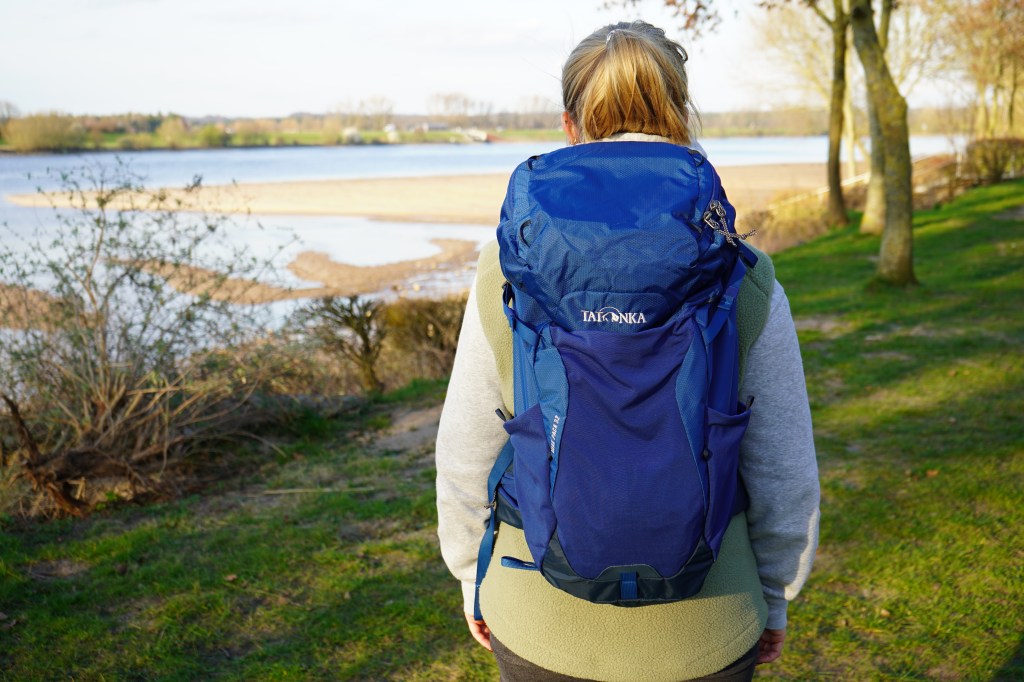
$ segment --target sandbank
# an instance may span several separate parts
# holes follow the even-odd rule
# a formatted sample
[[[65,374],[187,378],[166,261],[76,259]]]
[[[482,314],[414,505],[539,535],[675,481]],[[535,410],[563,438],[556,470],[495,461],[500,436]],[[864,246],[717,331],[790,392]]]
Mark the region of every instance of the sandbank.
[[[384,220],[461,223],[494,226],[498,220],[499,210],[508,184],[508,174],[484,174],[427,177],[317,180],[206,186],[198,196],[185,201],[183,208],[228,213],[250,213],[258,215],[332,215],[361,216]],[[740,213],[763,208],[780,194],[814,190],[823,186],[826,180],[824,164],[776,164],[772,165],[729,166],[718,169],[730,199]],[[51,198],[61,206],[62,196],[47,197],[36,194],[19,194],[6,197],[13,203],[22,206],[49,206]],[[170,190],[169,199],[185,198],[183,193]]]

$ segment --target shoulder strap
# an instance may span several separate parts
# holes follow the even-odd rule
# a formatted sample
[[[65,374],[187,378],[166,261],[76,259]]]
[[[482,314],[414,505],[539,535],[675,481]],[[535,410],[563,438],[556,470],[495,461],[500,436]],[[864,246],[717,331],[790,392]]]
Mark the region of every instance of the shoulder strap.
[[[510,415],[514,415],[514,398],[512,376],[513,366],[512,335],[505,312],[503,302],[503,290],[505,283],[505,278],[501,270],[498,256],[499,250],[497,241],[492,241],[483,247],[478,262],[476,280],[476,301],[484,332],[494,356],[501,382],[501,389],[505,412]]]
[[[757,255],[756,266],[748,269],[741,285],[736,304],[737,308],[737,330],[739,341],[739,374],[741,382],[745,371],[745,361],[750,348],[760,335],[767,321],[775,280],[774,266],[769,256],[748,244],[744,244]]]

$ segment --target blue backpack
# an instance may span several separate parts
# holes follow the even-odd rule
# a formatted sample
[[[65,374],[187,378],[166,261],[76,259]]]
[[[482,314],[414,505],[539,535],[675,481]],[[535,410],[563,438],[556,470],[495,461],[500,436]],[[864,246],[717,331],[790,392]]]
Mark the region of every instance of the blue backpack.
[[[512,174],[498,229],[499,259],[506,280],[503,305],[512,331],[515,417],[504,423],[510,438],[496,461],[488,481],[491,517],[479,550],[476,615],[480,619],[479,588],[488,567],[499,522],[523,529],[532,561],[501,556],[502,566],[540,571],[550,584],[590,602],[631,606],[678,601],[698,593],[717,554],[732,515],[746,508],[747,498],[738,474],[739,445],[750,417],[749,405],[738,401],[738,344],[734,304],[745,271],[756,263],[756,255],[739,240],[734,228],[735,213],[711,164],[696,150],[660,142],[599,142],[565,148],[526,160]]]

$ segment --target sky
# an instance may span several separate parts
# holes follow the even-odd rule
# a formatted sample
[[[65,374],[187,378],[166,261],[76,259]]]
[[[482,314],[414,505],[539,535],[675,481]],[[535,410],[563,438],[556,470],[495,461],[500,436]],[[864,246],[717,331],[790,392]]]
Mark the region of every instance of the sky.
[[[14,104],[22,113],[60,111],[75,114],[143,113],[174,112],[188,116],[273,117],[299,112],[323,113],[343,109],[378,95],[394,102],[394,113],[427,113],[430,96],[451,92],[492,103],[495,111],[514,110],[525,98],[542,97],[557,108],[560,97],[559,75],[562,63],[577,42],[598,27],[618,20],[641,18],[662,27],[688,49],[691,92],[700,110],[707,112],[769,107],[778,103],[777,68],[757,50],[749,15],[757,11],[752,0],[733,0],[717,32],[696,42],[683,37],[661,0],[645,0],[638,8],[606,10],[601,0],[393,0],[386,2],[339,0],[47,0],[0,0],[5,59],[0,62],[0,99]]]

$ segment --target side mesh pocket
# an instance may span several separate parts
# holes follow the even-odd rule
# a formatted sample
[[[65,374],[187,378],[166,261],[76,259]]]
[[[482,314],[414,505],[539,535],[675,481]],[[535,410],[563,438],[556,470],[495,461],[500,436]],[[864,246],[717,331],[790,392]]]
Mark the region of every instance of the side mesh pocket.
[[[705,531],[705,535],[716,557],[723,537],[732,515],[738,481],[738,464],[740,443],[748,425],[750,417],[750,409],[740,402],[737,406],[737,413],[732,415],[725,414],[711,408],[707,408],[707,434],[704,457],[707,461],[710,481],[710,505]]]
[[[545,552],[555,527],[555,519],[550,496],[551,462],[540,403],[505,423],[504,429],[509,433],[515,452],[515,494],[522,517],[523,528],[527,543],[536,564],[540,567]]]

